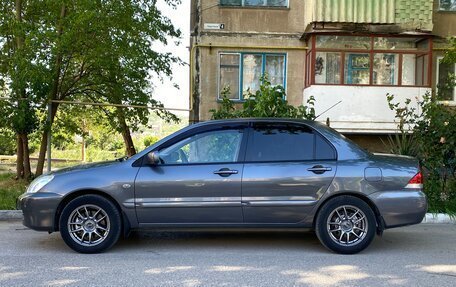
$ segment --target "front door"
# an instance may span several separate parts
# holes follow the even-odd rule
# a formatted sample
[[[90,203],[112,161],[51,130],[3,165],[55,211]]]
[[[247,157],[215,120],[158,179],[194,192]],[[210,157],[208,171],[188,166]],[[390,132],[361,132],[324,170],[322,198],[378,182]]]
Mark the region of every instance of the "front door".
[[[305,125],[282,123],[255,123],[250,131],[243,174],[242,195],[244,218],[244,223],[297,223],[303,220],[329,186],[335,174],[336,168],[336,156],[334,148],[321,136]]]
[[[146,165],[140,168],[135,183],[136,207],[137,217],[140,224],[202,224],[239,223],[243,222],[241,203],[241,183],[243,164],[238,161],[242,153],[244,129],[240,127],[225,127],[192,134],[158,151],[161,163],[154,165]]]

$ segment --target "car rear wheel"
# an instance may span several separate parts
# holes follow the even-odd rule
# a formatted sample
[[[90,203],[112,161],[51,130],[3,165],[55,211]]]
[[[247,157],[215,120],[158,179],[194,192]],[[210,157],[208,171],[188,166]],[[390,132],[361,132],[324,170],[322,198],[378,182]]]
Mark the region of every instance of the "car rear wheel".
[[[317,236],[323,245],[332,251],[343,254],[352,254],[360,252],[369,246],[375,236],[376,224],[375,215],[367,203],[357,197],[349,196],[340,196],[331,199],[321,208],[317,216],[315,228]]]
[[[81,253],[96,253],[101,252],[113,246],[118,241],[121,231],[121,216],[119,211],[113,203],[104,197],[97,195],[85,195],[76,198],[69,202],[62,211],[59,222],[60,232],[63,239],[68,246],[74,250]]]

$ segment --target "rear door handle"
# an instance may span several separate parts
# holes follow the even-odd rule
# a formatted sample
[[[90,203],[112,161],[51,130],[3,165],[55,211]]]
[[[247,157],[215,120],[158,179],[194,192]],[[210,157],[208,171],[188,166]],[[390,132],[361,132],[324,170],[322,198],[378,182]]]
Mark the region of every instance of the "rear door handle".
[[[226,168],[222,168],[222,169],[214,171],[213,173],[219,175],[223,177],[227,177],[233,174],[237,174],[238,172],[238,170],[233,170]]]
[[[322,174],[326,172],[326,171],[330,171],[333,169],[330,167],[325,167],[321,165],[317,165],[312,167],[307,169],[307,170],[312,172],[316,174]]]

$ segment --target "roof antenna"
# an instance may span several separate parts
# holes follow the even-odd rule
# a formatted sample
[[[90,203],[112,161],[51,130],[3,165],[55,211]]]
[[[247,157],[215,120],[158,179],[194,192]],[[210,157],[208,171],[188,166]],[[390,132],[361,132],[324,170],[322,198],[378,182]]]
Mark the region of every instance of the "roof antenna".
[[[333,105],[327,109],[325,110],[314,118],[315,121],[318,117],[319,117],[324,114],[328,111],[330,110],[342,102],[342,100],[340,100],[340,101]]]

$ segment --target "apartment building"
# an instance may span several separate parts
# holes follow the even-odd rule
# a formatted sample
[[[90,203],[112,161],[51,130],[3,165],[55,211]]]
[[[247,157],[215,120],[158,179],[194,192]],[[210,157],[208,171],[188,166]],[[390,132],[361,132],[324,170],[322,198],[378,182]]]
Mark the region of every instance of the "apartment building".
[[[262,75],[267,73],[272,83],[282,85],[286,88],[288,102],[293,105],[303,104],[312,95],[316,101],[315,106],[317,114],[323,113],[317,120],[329,121],[331,126],[362,144],[374,150],[382,149],[379,137],[396,132],[394,113],[387,108],[386,93],[394,94],[397,100],[411,99],[413,106],[427,92],[440,87],[443,101],[450,105],[456,105],[455,91],[438,85],[455,72],[455,66],[440,62],[449,37],[456,35],[456,0],[253,0],[192,0],[191,23],[191,61],[190,122],[210,120],[210,109],[217,109],[223,88],[230,87],[229,99],[241,105],[247,90],[254,91],[259,87]]]

